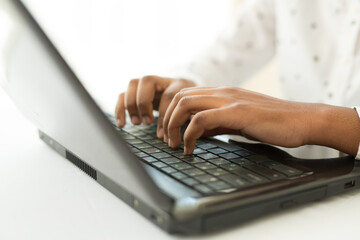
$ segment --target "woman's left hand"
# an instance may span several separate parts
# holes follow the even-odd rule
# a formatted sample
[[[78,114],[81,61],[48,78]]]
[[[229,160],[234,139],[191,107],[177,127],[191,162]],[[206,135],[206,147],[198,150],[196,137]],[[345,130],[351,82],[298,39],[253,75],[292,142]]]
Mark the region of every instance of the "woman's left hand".
[[[166,112],[163,124],[164,128],[164,140],[172,147],[177,147],[181,142],[180,129],[189,118],[192,118],[184,134],[184,139],[185,153],[189,154],[193,152],[195,145],[197,139],[204,135],[235,134],[267,143],[285,147],[296,147],[307,144],[317,144],[316,141],[321,138],[321,134],[328,128],[326,114],[331,107],[330,105],[310,103],[303,103],[283,100],[257,93],[234,87],[195,87],[181,90],[174,98],[170,104]]]

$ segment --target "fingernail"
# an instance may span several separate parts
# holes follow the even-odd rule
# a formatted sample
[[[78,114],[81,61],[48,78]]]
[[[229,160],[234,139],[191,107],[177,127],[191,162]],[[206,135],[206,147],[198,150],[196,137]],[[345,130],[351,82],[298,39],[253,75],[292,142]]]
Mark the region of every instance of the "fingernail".
[[[143,123],[148,125],[151,124],[151,120],[149,116],[144,116],[143,119]]]
[[[185,145],[184,148],[184,152],[185,154],[189,154],[188,151],[188,149]]]
[[[172,143],[170,138],[168,144],[171,148],[172,147]]]
[[[122,122],[119,118],[117,121],[117,124],[120,128],[122,126]]]
[[[158,132],[158,136],[159,138],[163,138],[164,137],[164,133],[163,128],[159,128]]]
[[[140,124],[140,119],[136,116],[135,115],[131,117],[131,120],[133,124]]]

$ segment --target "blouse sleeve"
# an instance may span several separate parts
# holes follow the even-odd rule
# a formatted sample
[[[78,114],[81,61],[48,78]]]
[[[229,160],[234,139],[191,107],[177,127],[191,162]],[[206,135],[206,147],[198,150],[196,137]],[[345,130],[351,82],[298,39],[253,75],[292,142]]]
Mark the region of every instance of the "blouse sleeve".
[[[270,0],[249,0],[244,2],[236,13],[236,18],[229,22],[213,44],[195,58],[189,63],[182,67],[180,73],[178,69],[176,76],[186,78],[195,81],[199,85],[215,86],[224,85],[236,86],[244,80],[248,78],[263,66],[274,56],[275,48],[275,28],[274,1]]]
[[[360,106],[356,106],[354,107],[353,107],[357,113],[360,121]],[[355,158],[356,160],[360,160],[360,143],[359,146],[357,154]]]

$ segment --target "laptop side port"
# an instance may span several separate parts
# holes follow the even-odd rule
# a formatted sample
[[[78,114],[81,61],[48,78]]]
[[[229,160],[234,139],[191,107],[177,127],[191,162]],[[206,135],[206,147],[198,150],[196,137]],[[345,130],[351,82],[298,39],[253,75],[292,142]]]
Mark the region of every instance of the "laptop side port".
[[[353,181],[347,182],[344,184],[344,189],[347,189],[355,186],[355,180],[351,180]]]

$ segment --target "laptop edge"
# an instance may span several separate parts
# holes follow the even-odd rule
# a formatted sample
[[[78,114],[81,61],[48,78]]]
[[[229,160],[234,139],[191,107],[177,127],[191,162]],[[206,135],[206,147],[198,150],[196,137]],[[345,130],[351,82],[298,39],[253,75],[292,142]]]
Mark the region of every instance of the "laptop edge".
[[[291,183],[279,185],[275,184],[254,189],[207,197],[202,197],[189,193],[189,197],[177,198],[164,193],[166,186],[159,189],[160,182],[149,175],[163,176],[155,170],[146,169],[130,151],[109,121],[96,104],[39,26],[19,0],[1,0],[1,9],[18,17],[12,44],[8,50],[6,69],[11,69],[4,74],[11,80],[2,84],[4,88],[12,98],[22,112],[40,129],[39,136],[43,141],[129,205],[163,229],[169,232],[190,233],[207,232],[224,228],[282,209],[317,200],[352,189],[359,188],[360,174],[359,164],[351,157],[326,160],[326,167],[321,160],[308,161],[300,159],[295,159],[272,148],[268,148],[263,145],[243,145],[243,147],[282,160],[300,164],[314,170],[315,174]],[[84,138],[93,143],[89,146]]]

